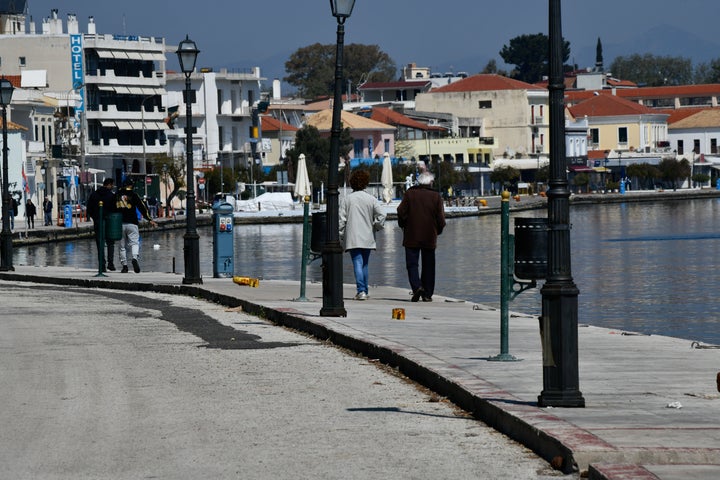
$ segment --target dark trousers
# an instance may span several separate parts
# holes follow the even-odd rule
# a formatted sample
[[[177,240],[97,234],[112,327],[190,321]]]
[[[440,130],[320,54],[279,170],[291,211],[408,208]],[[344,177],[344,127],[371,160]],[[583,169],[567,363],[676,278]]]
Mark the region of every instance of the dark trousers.
[[[425,296],[429,297],[433,296],[435,284],[435,249],[425,248],[411,248],[405,247],[406,266],[410,284],[414,293],[421,286],[425,292]],[[419,269],[419,262],[421,262],[421,273]]]

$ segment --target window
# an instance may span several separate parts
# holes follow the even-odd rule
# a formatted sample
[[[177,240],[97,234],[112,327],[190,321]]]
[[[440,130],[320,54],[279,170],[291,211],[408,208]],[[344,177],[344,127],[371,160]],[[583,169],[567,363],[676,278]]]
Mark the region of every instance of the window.
[[[390,153],[390,140],[388,139],[384,139],[384,151]]]
[[[711,140],[710,153],[712,154],[716,154],[718,153],[717,144],[717,140],[716,138],[712,138]]]
[[[700,140],[698,139],[694,139],[693,142],[693,153],[698,154],[700,153]]]
[[[26,57],[24,56],[20,56],[19,59],[19,63],[20,67],[22,67],[26,66]]]
[[[218,112],[221,113],[222,113],[223,94],[222,90],[218,89],[217,92],[217,104]]]
[[[488,109],[492,108],[492,101],[490,100],[483,100],[479,101],[479,108],[482,109]]]
[[[682,155],[684,152],[684,144],[683,140],[678,140],[677,145],[677,154]]]
[[[360,139],[357,139],[355,140],[354,141],[354,157],[357,158],[363,158],[364,140]]]
[[[595,145],[599,145],[599,129],[597,128],[591,128],[590,131],[590,138],[591,144]]]
[[[628,131],[627,127],[619,127],[618,130],[618,143],[624,145],[628,143]]]

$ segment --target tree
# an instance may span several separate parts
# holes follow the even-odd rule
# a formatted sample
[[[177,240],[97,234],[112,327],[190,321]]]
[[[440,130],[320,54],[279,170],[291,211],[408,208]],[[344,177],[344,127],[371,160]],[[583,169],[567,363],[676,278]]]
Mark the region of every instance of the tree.
[[[672,186],[673,190],[677,190],[678,184],[679,181],[690,176],[691,170],[690,162],[686,159],[678,160],[674,158],[663,158],[658,165],[658,167],[662,179],[667,182]]]
[[[520,178],[520,171],[510,166],[503,166],[493,170],[490,175],[490,181],[493,183],[500,183],[502,188],[506,188],[508,187]]]
[[[647,163],[628,164],[626,171],[628,177],[638,179],[639,182],[638,189],[654,189],[654,180],[661,177],[660,171],[654,166]]]
[[[549,40],[547,36],[541,33],[536,34],[526,34],[515,37],[511,39],[509,45],[504,45],[499,54],[507,64],[515,65],[516,68],[511,77],[529,83],[533,83],[542,80],[542,77],[549,75]],[[570,42],[563,40],[563,45],[562,60],[564,64],[570,56]]]
[[[295,145],[292,149],[287,150],[286,155],[293,165],[297,165],[300,154],[304,154],[306,158],[306,163],[309,177],[311,182],[318,187],[321,182],[327,182],[327,173],[330,156],[330,139],[322,137],[318,129],[314,126],[306,125],[296,132]],[[349,152],[352,150],[354,141],[348,128],[341,130],[340,143],[340,157],[347,159]]]
[[[164,174],[164,167],[167,173],[167,186],[173,189],[167,192],[167,197],[165,201],[165,205],[170,205],[171,201],[176,197],[180,198],[179,193],[186,185],[185,178],[185,161],[184,156],[177,159],[175,159],[165,154],[161,154],[152,156],[154,170],[163,176],[163,181],[165,181]]]
[[[616,57],[611,64],[610,69],[614,77],[634,82],[640,85],[652,86],[675,85],[683,85],[691,83],[693,76],[692,63],[690,59],[685,57],[657,56],[650,54],[632,54],[634,55]]]
[[[334,88],[336,44],[324,45],[317,43],[299,49],[293,53],[285,64],[285,68],[288,75],[283,80],[298,88],[298,94],[304,97],[312,98],[320,96],[332,95]],[[343,54],[344,63],[343,74],[343,86],[348,78],[358,83],[362,78],[368,81],[381,82],[391,81],[396,78],[397,68],[394,61],[376,45],[350,44],[345,46]]]
[[[701,63],[696,67],[694,75],[694,82],[697,84],[705,84],[720,83],[720,58],[712,60],[708,63]]]

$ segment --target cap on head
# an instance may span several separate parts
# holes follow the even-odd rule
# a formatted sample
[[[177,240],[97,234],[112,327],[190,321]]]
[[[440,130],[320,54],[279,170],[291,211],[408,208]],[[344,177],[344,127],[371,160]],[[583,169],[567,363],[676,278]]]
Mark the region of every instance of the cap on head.
[[[127,177],[123,182],[123,187],[130,187],[134,186],[134,182],[131,178]]]

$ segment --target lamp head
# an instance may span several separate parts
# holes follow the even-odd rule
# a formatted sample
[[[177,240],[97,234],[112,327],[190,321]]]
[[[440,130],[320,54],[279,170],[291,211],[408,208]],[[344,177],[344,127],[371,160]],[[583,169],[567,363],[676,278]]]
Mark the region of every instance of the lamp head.
[[[178,56],[181,71],[185,74],[188,75],[194,71],[197,58],[199,51],[194,41],[190,40],[186,34],[186,39],[181,41],[176,52]]]
[[[333,16],[337,18],[339,21],[343,21],[351,15],[354,6],[355,0],[330,0],[331,7]]]
[[[12,96],[13,95],[14,87],[11,82],[4,77],[0,79],[0,105],[5,106],[10,105]]]

